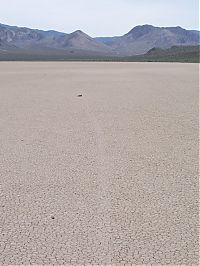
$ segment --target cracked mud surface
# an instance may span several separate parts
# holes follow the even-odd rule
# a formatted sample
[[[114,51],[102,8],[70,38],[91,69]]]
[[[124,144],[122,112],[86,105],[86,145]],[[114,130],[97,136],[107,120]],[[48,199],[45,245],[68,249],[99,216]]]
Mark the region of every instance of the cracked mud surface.
[[[106,265],[198,265],[198,81],[198,64],[128,63],[0,63],[0,265],[81,265],[85,264]]]

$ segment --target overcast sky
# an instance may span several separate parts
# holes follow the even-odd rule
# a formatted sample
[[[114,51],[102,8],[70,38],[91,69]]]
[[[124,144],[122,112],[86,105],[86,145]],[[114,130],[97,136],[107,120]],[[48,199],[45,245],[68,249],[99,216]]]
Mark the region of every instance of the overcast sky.
[[[69,33],[78,29],[80,29],[92,36],[107,36],[120,35],[124,34],[137,25],[150,24],[157,26],[181,26],[187,29],[199,29],[198,20],[198,0],[0,0],[0,23],[12,25],[23,26],[48,30],[53,29]]]

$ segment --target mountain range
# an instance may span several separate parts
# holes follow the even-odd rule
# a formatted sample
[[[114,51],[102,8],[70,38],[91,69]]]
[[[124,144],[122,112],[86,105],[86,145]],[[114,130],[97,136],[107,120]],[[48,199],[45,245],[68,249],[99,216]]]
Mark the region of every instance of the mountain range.
[[[47,53],[60,55],[81,56],[129,56],[145,54],[146,53],[153,48],[159,48],[166,49],[175,46],[188,46],[199,45],[199,31],[186,30],[178,26],[176,27],[155,27],[151,25],[145,25],[137,26],[122,36],[110,37],[101,37],[93,38],[80,30],[78,30],[72,33],[66,33],[58,32],[53,30],[47,31],[22,27],[12,26],[0,24],[0,54],[12,53],[43,54]]]

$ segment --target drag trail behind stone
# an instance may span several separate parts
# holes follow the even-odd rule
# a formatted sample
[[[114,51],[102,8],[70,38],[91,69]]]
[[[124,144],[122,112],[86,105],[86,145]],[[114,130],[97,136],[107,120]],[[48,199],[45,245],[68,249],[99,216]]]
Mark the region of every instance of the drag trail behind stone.
[[[198,265],[198,233],[197,229],[198,215],[198,64],[127,63],[18,63],[0,63],[0,210],[1,214],[0,225],[0,265],[64,265],[91,264],[112,265],[128,263],[139,265],[143,264]]]

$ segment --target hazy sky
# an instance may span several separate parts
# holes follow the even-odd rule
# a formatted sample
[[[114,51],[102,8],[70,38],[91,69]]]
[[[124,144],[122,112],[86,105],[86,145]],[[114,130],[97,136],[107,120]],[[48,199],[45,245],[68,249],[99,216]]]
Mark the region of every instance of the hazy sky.
[[[198,12],[199,14],[198,0],[0,0],[0,23],[12,25],[23,26],[48,30],[53,29],[65,32],[71,32],[80,29],[92,36],[107,36],[120,35],[125,33],[132,29],[134,26],[144,24],[151,24],[157,26],[176,26],[178,25],[188,29],[198,29]]]

